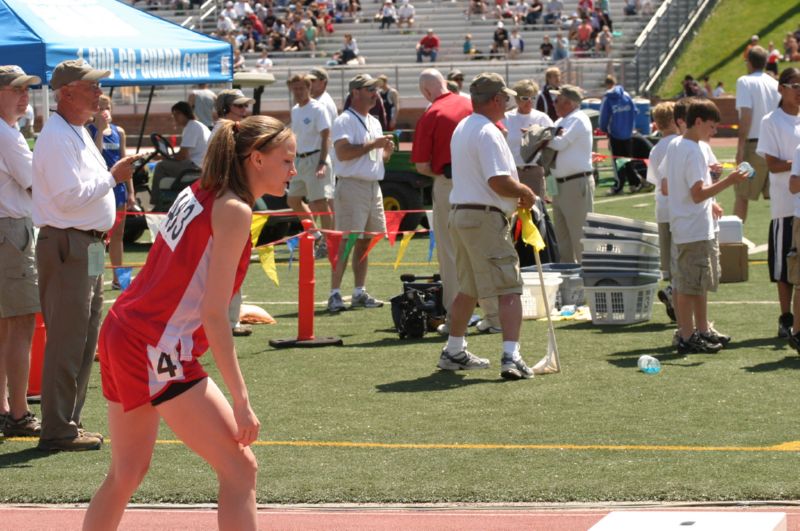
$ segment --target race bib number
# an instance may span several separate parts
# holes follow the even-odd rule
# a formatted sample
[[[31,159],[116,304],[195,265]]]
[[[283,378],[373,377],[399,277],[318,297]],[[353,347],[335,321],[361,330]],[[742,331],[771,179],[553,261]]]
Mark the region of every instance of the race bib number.
[[[187,186],[179,195],[168,212],[166,218],[160,225],[159,232],[171,250],[175,250],[187,227],[203,210],[202,206],[195,197],[191,188]]]
[[[179,359],[179,353],[175,352],[170,353],[164,352],[152,346],[148,346],[147,350],[149,361],[149,370],[151,377],[151,381],[154,380],[158,382],[167,382],[173,380],[181,380],[184,376],[183,368]]]

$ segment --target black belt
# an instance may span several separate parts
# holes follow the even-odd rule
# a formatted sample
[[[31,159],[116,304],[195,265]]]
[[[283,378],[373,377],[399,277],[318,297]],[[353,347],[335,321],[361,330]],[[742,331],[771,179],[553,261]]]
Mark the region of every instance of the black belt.
[[[496,207],[487,205],[467,204],[455,204],[450,207],[454,210],[480,210],[488,212],[496,212],[506,217],[507,217],[506,213],[500,209]]]
[[[320,152],[320,150],[318,149],[316,150],[304,153],[297,154],[296,157],[299,158],[305,158],[313,155]]]
[[[562,183],[570,181],[576,179],[588,177],[594,174],[591,172],[584,172],[562,177],[556,177],[555,179],[557,183]]]
[[[758,142],[759,139],[758,138],[755,138],[751,139],[747,139],[747,142]]]
[[[91,237],[95,238],[99,240],[104,240],[108,232],[104,232],[95,230],[84,230],[70,227],[68,228],[60,228],[48,226],[43,226],[43,228],[67,231],[73,231],[85,234]]]

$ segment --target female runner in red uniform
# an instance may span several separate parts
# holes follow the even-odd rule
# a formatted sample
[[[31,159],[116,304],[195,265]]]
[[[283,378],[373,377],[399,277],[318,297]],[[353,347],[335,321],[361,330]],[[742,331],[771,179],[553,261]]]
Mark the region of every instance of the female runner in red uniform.
[[[188,447],[207,461],[215,471],[219,480],[218,503],[219,529],[256,530],[256,458],[248,446],[257,439],[260,424],[251,407],[234,348],[227,313],[232,294],[239,289],[249,264],[251,211],[254,198],[267,194],[281,196],[293,175],[296,146],[293,132],[276,119],[255,115],[238,122],[225,121],[209,145],[199,182],[181,192],[164,220],[143,269],[110,310],[101,330],[99,344],[103,393],[108,401],[109,428],[112,440],[112,459],[107,477],[91,501],[84,522],[84,530],[117,529],[127,503],[148,471],[161,418]],[[197,360],[209,347],[232,400],[231,405]]]

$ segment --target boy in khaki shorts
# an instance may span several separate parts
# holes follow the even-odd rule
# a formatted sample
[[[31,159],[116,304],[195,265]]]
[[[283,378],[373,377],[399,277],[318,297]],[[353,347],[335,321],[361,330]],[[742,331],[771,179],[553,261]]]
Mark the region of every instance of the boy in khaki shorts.
[[[792,227],[792,242],[790,251],[787,257],[787,275],[788,281],[796,287],[794,293],[793,307],[800,308],[800,289],[796,289],[800,284],[800,260],[797,254],[800,243],[800,212],[800,147],[799,145],[794,154],[791,170],[791,174],[789,182],[789,190],[794,196],[795,211]],[[794,315],[792,334],[789,339],[793,347],[800,353],[800,311],[796,311]]]
[[[677,248],[677,258],[672,280],[676,291],[677,318],[679,329],[677,349],[680,354],[707,352],[717,352],[730,341],[730,337],[720,333],[709,325],[707,314],[707,292],[716,291],[719,280],[719,249],[716,237],[715,219],[721,216],[723,209],[714,203],[713,197],[726,188],[747,178],[747,174],[736,171],[714,183],[710,171],[713,155],[707,145],[720,120],[719,110],[711,101],[695,100],[690,103],[686,121],[688,128],[684,135],[670,144],[660,169],[667,174],[670,227],[672,238]]]

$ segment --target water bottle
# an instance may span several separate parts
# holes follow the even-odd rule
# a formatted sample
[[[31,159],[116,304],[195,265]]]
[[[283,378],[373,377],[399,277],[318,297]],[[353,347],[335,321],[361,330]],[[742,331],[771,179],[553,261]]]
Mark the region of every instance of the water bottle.
[[[737,170],[741,173],[746,173],[748,179],[752,179],[755,174],[755,170],[747,161],[743,161],[737,166]]]
[[[560,315],[563,316],[570,316],[575,314],[576,310],[576,306],[574,305],[565,305],[561,307]]]
[[[639,370],[646,374],[655,374],[659,373],[661,369],[661,365],[658,359],[654,357],[647,355],[642,355],[638,360],[638,366]]]

